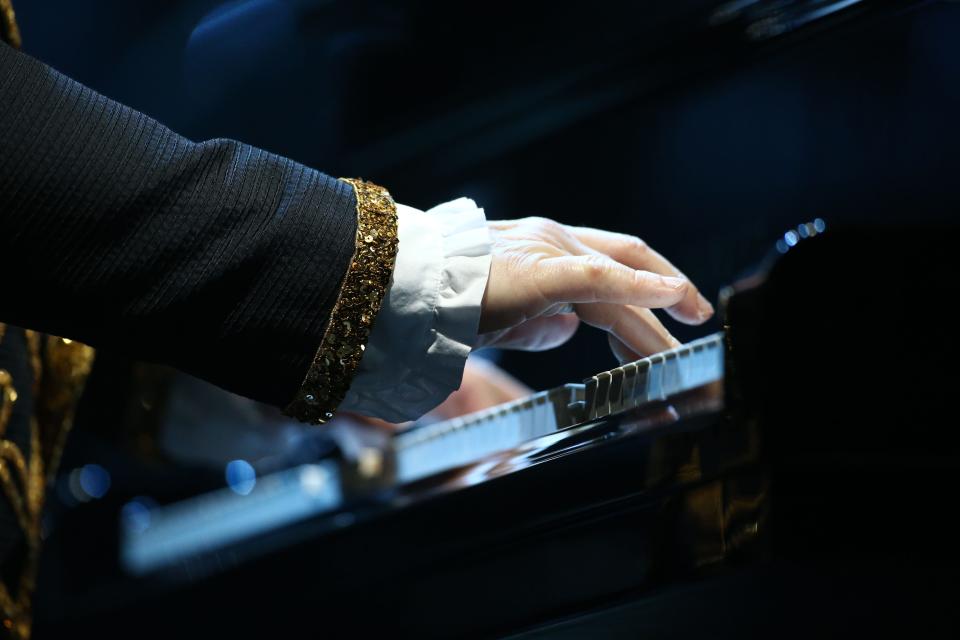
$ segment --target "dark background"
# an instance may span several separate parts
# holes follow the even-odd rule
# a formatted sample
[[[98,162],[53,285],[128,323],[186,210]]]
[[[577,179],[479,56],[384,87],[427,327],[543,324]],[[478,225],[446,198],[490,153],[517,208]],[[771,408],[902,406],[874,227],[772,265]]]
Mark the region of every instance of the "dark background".
[[[958,220],[960,151],[960,2],[709,1],[517,3],[279,0],[15,0],[26,51],[105,94],[143,111],[194,140],[231,136],[337,175],[360,175],[387,186],[400,202],[424,208],[463,194],[474,198],[492,219],[535,215],[638,234],[684,269],[711,299],[768,254],[787,229],[820,216],[830,228]],[[87,589],[116,562],[117,506],[133,494],[149,495],[162,503],[223,485],[222,467],[182,472],[145,464],[103,445],[99,432],[120,432],[128,423],[109,376],[87,400],[117,407],[110,427],[88,418],[71,437],[53,507],[63,518],[46,545],[38,619]],[[885,308],[852,320],[848,309],[811,304],[816,326],[826,333],[836,313],[841,333],[883,337],[885,322],[913,312],[938,335],[952,334],[942,311],[950,302],[931,298],[930,267],[916,250],[908,260],[894,249],[876,266],[875,278],[890,289]],[[502,363],[534,388],[578,380],[614,364],[602,334],[583,328],[569,345],[545,354],[506,353]],[[108,498],[78,505],[63,498],[67,478],[90,461],[104,464],[114,481]],[[782,326],[799,335],[773,357],[788,374],[790,357],[817,358],[802,317]],[[810,279],[828,291],[861,286],[865,270],[836,259],[836,271]],[[845,582],[816,577],[782,588],[822,592],[824,601],[848,589]],[[692,329],[666,321],[684,341],[720,329],[719,319]],[[859,494],[834,515],[856,520]],[[683,603],[675,618],[693,625],[697,619]],[[733,582],[727,596],[748,600]],[[852,598],[870,608],[876,598]],[[800,294],[803,300],[839,299]]]
[[[423,208],[460,195],[472,196],[493,219],[535,215],[638,234],[684,269],[710,298],[758,260],[787,228],[820,216],[830,224],[954,217],[960,156],[960,4],[861,2],[797,29],[776,27],[776,2],[523,2],[519,3],[278,0],[90,0],[32,0],[17,3],[26,51],[109,96],[148,113],[193,140],[227,136],[257,145],[336,175],[360,175],[388,186],[398,201]],[[613,364],[601,334],[584,328],[570,345],[550,354],[509,354],[504,364],[536,388],[576,380]],[[683,340],[719,327],[716,320],[705,329],[670,328]],[[915,269],[922,278],[923,265],[902,265],[892,255],[889,269]],[[890,304],[914,304],[906,292],[892,292]],[[747,8],[725,20],[723,10],[738,4]],[[787,2],[787,8],[831,3]]]

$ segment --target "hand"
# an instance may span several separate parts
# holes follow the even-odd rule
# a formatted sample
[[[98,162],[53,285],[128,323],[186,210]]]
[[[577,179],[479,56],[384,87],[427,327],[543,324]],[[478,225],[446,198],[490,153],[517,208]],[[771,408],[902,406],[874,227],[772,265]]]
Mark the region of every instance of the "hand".
[[[581,320],[608,332],[612,350],[622,362],[680,345],[650,309],[661,308],[677,320],[689,324],[700,324],[713,315],[713,308],[690,281],[668,261],[638,238],[584,227],[570,227],[544,218],[525,218],[520,220],[489,222],[492,244],[492,263],[481,311],[479,346],[492,346],[530,350],[548,349],[566,342],[576,330]]]

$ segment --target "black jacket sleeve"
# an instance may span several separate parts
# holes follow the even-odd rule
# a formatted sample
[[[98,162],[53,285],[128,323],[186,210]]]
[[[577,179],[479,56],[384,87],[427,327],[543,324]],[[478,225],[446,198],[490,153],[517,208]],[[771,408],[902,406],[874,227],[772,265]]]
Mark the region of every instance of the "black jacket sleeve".
[[[356,224],[355,198],[351,186],[287,159],[227,139],[193,143],[142,114],[106,98],[0,42],[0,321],[126,352],[137,358],[170,364],[240,394],[282,406],[295,395],[314,356],[353,253]]]

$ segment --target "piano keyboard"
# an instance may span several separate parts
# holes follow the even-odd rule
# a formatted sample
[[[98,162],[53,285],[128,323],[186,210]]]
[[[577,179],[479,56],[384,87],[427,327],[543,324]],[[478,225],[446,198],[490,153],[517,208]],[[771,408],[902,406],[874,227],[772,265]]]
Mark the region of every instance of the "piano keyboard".
[[[570,384],[459,418],[420,427],[394,437],[386,454],[393,457],[394,476],[381,478],[385,485],[402,485],[506,451],[572,426],[583,424],[669,397],[723,378],[723,334],[717,334],[593,376],[580,384]],[[123,564],[130,573],[142,574],[210,553],[216,567],[225,559],[217,554],[237,543],[293,523],[323,514],[335,515],[348,501],[350,491],[344,482],[345,474],[351,474],[332,459],[260,477],[248,496],[225,489],[177,503],[152,509],[146,522],[133,518],[123,526]],[[212,570],[206,565],[191,565],[193,571]]]
[[[583,385],[566,385],[489,409],[418,428],[396,436],[392,442],[397,483],[411,482],[443,470],[463,465],[553,432],[572,423],[570,412],[583,397]]]
[[[593,376],[585,382],[584,413],[586,420],[595,420],[653,402],[660,401],[711,382],[722,379],[724,371],[723,348],[724,334],[718,333]]]
[[[327,513],[343,505],[343,494],[338,467],[331,461],[323,461],[316,464],[308,464],[259,477],[249,494],[239,494],[230,489],[223,489],[164,506],[151,509],[138,518],[121,519],[121,531],[123,538],[122,561],[126,569],[133,574],[143,574],[205,552],[214,552],[235,543],[318,514]]]
[[[396,436],[392,443],[396,482],[402,484],[415,481],[441,471],[458,467],[566,428],[598,419],[673,396],[723,378],[723,333],[718,333],[593,376],[581,384],[569,384],[486,410],[418,428]]]

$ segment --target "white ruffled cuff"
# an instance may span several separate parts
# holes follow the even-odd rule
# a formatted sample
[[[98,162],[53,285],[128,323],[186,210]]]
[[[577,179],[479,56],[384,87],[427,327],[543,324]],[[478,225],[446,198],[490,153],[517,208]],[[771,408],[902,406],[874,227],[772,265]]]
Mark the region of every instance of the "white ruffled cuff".
[[[397,204],[399,247],[392,282],[373,327],[366,349],[351,386],[339,408],[395,422],[416,419],[435,407],[460,386],[464,364],[476,340],[482,299],[490,268],[490,240],[484,213],[470,198],[460,198],[423,211]]]

